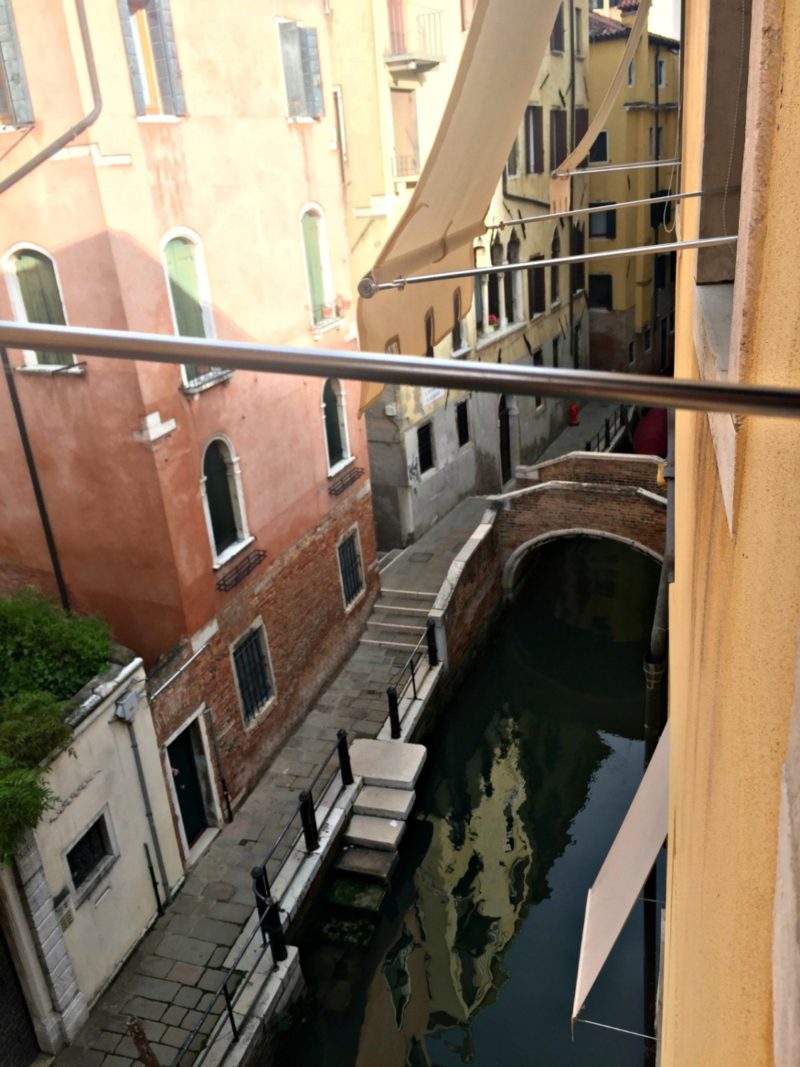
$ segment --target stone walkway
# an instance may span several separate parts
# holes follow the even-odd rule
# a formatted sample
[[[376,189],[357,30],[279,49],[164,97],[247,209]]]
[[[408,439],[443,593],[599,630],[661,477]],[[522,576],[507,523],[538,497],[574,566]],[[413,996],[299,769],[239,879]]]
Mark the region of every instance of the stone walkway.
[[[567,426],[539,457],[535,462],[539,463],[555,459],[574,451],[584,451],[587,441],[591,441],[598,432],[604,429],[606,417],[612,421],[621,404],[615,401],[590,401],[581,407],[579,415],[579,425],[575,427]]]
[[[297,804],[299,792],[308,786],[332,748],[338,729],[345,728],[351,736],[375,737],[387,716],[386,685],[409,653],[361,644],[300,726],[288,740],[229,825],[225,825],[196,865],[189,872],[177,897],[132,954],[113,983],[94,1006],[88,1022],[73,1044],[56,1056],[53,1067],[131,1067],[137,1060],[137,1051],[125,1027],[130,1014],[140,1017],[159,1063],[169,1065],[190,1032],[196,1026],[224,976],[222,964],[254,909],[249,869],[261,861]],[[467,498],[381,572],[381,585],[385,588],[438,593],[451,561],[478,524],[486,506],[482,497]],[[205,1035],[213,1029],[222,1007],[220,1000],[202,1028]],[[276,869],[289,845],[273,860]]]

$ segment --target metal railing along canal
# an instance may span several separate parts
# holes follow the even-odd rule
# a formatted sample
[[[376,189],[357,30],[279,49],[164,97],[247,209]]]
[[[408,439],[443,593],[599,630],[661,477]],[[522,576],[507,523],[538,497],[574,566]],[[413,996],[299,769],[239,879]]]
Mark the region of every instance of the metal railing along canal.
[[[399,710],[401,701],[407,696],[418,700],[418,686],[427,672],[421,672],[426,660],[428,668],[436,667],[439,663],[434,624],[428,619],[425,631],[407,660],[397,673],[387,689],[391,738],[395,740],[401,737],[401,720]]]

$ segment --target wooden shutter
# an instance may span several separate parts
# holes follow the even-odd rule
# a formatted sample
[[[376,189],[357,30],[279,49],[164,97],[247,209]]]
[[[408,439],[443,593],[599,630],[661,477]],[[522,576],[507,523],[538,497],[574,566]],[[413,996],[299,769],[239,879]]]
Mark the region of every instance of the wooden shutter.
[[[7,98],[7,106],[16,125],[33,124],[34,116],[26,79],[10,0],[0,0],[0,61],[2,65]]]
[[[299,28],[295,22],[283,22],[279,24],[284,76],[288,106],[289,117],[296,117],[305,115],[306,104]]]
[[[187,111],[178,61],[174,32],[168,0],[149,0],[147,10],[148,22],[163,111],[167,114],[186,115]]]
[[[550,149],[551,157],[550,162],[551,170],[556,170],[561,163],[566,158],[567,152],[566,121],[566,111],[559,109],[551,109],[551,140]]]
[[[194,245],[188,240],[176,238],[167,243],[165,255],[178,335],[193,337],[206,337],[206,329],[199,294],[199,289],[194,254]]]
[[[576,108],[573,135],[573,147],[576,147],[588,130],[589,120],[589,112],[587,108]],[[580,168],[587,166],[587,159],[585,156],[579,163]]]
[[[143,116],[146,112],[145,98],[132,26],[128,0],[118,0],[118,5],[121,25],[136,113]]]
[[[321,71],[316,29],[300,27],[299,34],[306,107],[305,115],[315,118],[324,116],[324,103],[322,90]]]
[[[616,210],[609,210],[606,214],[606,236],[612,239],[616,237]]]
[[[543,117],[543,108],[535,104],[532,109],[533,135],[533,173],[543,173],[544,169]]]
[[[529,318],[545,311],[545,268],[538,267],[528,270],[528,284]],[[544,257],[540,254],[530,258],[532,262],[542,261]]]
[[[52,325],[65,325],[65,318],[54,267],[49,259],[33,251],[19,252],[15,259],[15,272],[28,322]],[[63,365],[69,361],[69,356],[50,351],[36,351],[37,363],[52,365]]]
[[[306,212],[302,218],[302,227],[307,273],[313,320],[315,324],[321,322],[324,316],[325,295],[319,233],[320,218],[312,212]]]
[[[560,52],[564,52],[564,13],[562,4],[559,9],[551,35],[550,42],[550,47],[551,51]]]

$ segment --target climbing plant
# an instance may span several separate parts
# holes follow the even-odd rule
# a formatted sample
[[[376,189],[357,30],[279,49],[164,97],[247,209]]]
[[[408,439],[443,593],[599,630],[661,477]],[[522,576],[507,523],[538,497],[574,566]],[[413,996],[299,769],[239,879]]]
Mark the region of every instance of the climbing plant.
[[[25,834],[34,828],[52,802],[42,761],[68,742],[72,732],[64,720],[71,697],[109,662],[111,645],[108,628],[101,618],[68,618],[50,601],[27,589],[0,601],[0,864],[12,859]]]

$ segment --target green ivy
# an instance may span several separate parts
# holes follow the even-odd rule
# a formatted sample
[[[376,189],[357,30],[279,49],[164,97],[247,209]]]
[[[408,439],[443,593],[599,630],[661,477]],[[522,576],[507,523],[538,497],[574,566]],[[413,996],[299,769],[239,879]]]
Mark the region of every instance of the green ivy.
[[[31,590],[24,590],[6,598],[0,598],[0,699],[28,691],[47,692],[59,700],[71,697],[104,667],[110,656],[110,640],[107,624],[98,617],[71,618],[64,615],[55,604]]]
[[[108,627],[100,618],[69,618],[56,605],[33,591],[25,590],[0,600],[0,864],[9,862],[28,831],[32,830],[54,800],[45,782],[46,770],[41,764],[46,757],[69,741],[71,731],[64,721],[70,698],[107,665],[112,651]]]

